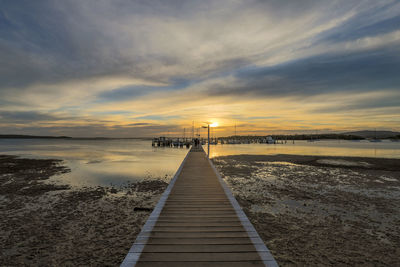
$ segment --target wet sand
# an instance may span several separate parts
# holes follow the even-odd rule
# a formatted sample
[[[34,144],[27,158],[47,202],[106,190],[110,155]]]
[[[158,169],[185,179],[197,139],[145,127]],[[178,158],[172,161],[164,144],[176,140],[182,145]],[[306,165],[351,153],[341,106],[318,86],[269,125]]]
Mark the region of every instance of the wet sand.
[[[47,181],[53,175],[70,171],[60,160],[46,160],[24,159],[11,156],[0,156],[0,266],[119,266],[154,206],[167,185],[166,181],[156,180],[149,180],[136,183],[128,184],[122,188],[101,187],[72,188],[66,185],[52,184]]]
[[[247,215],[281,266],[399,266],[400,252],[400,159],[390,159],[281,155],[238,155],[214,158],[213,161],[230,187]]]

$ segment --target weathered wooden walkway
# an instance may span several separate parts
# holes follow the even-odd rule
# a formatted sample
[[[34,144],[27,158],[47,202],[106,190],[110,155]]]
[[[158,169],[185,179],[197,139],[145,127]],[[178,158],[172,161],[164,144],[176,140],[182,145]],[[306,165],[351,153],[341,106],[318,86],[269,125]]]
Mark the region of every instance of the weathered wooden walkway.
[[[121,266],[192,266],[277,266],[276,262],[253,227],[212,164],[202,149],[196,150],[192,149],[185,158],[173,179],[161,198],[126,257]]]

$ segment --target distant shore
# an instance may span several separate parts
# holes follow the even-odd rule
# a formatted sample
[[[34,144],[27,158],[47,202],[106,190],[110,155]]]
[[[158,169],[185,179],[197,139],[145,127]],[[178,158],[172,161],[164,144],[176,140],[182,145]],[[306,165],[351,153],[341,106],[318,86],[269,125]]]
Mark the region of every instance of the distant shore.
[[[367,266],[396,266],[400,257],[400,159],[283,155],[237,155],[214,158],[214,162],[233,192],[236,198],[276,259],[281,266],[350,266],[360,265]]]
[[[389,139],[395,141],[400,141],[400,132],[386,131],[377,131],[363,130],[365,131],[360,131],[340,133],[323,133],[281,134],[252,135],[239,135],[218,137],[219,140],[229,140],[234,139],[240,141],[253,141],[271,136],[276,140],[347,140],[353,140],[376,139]],[[98,140],[141,139],[150,140],[154,137],[103,137],[99,136],[93,137],[77,137],[63,136],[33,135],[11,134],[0,134],[0,139],[63,139],[86,140]],[[182,136],[176,135],[169,138],[183,138]]]
[[[75,140],[127,140],[131,139],[138,140],[136,139],[146,140],[150,140],[153,138],[147,137],[127,137],[123,138],[123,137],[119,138],[113,137],[80,137],[60,136],[46,136],[26,135],[8,135],[0,134],[0,139],[65,139],[70,140],[68,139]]]

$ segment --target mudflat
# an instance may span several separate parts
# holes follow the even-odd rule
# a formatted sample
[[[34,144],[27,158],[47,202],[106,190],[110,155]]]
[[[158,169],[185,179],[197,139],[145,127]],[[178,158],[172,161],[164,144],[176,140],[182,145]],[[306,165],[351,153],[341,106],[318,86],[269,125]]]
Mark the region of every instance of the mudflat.
[[[53,175],[69,171],[68,167],[64,166],[62,161],[50,159],[26,159],[13,156],[0,155],[0,266],[117,266],[121,263],[143,225],[166,187],[167,183],[161,180],[145,180],[129,184],[119,188],[113,187],[95,187],[75,188],[65,185],[48,183],[48,179]]]
[[[281,266],[358,266],[396,266],[400,257],[400,160],[393,159],[282,155],[239,155],[214,158],[214,162],[252,223]],[[39,160],[0,155],[0,266],[116,266],[121,263],[144,223],[168,184],[162,180],[144,180],[121,187],[96,187],[74,188],[67,185],[48,183],[49,178],[54,175],[71,171],[59,160]]]
[[[236,198],[277,261],[280,266],[398,266],[400,257],[400,159],[395,159],[283,155],[236,155],[213,158],[214,163],[232,190]]]

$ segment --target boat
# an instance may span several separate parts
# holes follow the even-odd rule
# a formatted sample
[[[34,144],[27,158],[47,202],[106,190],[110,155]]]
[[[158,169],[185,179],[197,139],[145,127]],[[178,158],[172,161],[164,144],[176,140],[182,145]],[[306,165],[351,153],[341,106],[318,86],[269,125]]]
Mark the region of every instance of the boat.
[[[275,140],[271,137],[273,136],[267,136],[266,141],[267,144],[275,144]]]

